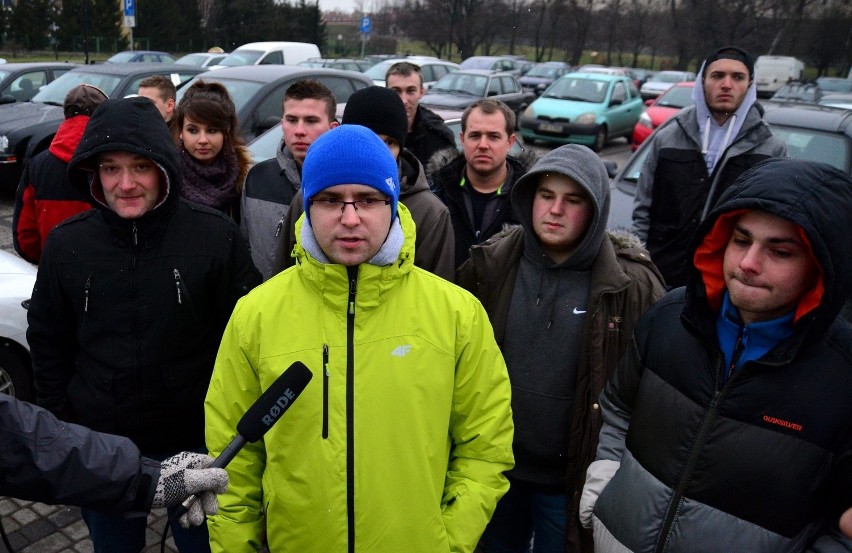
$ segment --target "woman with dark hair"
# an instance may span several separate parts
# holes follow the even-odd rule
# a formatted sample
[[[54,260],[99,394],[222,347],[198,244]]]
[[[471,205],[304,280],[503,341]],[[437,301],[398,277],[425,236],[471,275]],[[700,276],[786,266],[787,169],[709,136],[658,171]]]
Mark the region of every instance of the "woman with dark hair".
[[[241,137],[234,104],[226,88],[218,83],[199,80],[187,89],[176,110],[171,123],[171,131],[180,152],[180,166],[183,179],[182,196],[189,200],[221,211],[239,221],[238,209],[241,190],[251,162],[251,157]]]

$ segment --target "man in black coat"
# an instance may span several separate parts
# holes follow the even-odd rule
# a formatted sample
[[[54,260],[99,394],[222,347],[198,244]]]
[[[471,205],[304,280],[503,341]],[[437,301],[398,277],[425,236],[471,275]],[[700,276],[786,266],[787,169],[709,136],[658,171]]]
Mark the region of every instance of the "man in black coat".
[[[181,182],[177,151],[162,116],[147,98],[107,100],[94,112],[68,168],[71,183],[89,194],[95,208],[61,223],[51,233],[45,245],[28,315],[28,334],[38,403],[61,419],[130,438],[145,456],[161,460],[181,450],[205,451],[203,403],[223,330],[237,300],[262,281],[234,222],[218,212],[180,199]],[[121,518],[83,509],[96,552],[137,552],[144,546],[146,518]],[[174,537],[180,551],[209,551],[205,526],[186,531],[173,524]]]

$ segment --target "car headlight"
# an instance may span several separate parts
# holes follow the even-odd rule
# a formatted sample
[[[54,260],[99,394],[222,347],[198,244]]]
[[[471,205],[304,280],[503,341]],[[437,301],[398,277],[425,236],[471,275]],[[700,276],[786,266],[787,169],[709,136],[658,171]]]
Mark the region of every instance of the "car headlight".
[[[0,151],[4,152],[5,153],[8,149],[9,145],[9,141],[8,137],[4,135],[0,135]]]
[[[522,115],[523,117],[534,118],[536,117],[535,112],[532,105],[529,105],[524,111]]]
[[[596,121],[596,114],[592,112],[588,112],[578,116],[575,120],[576,123],[581,124],[594,124]]]
[[[640,116],[638,123],[641,125],[646,127],[650,129],[653,129],[653,125],[651,119],[647,114],[648,113],[642,113]]]

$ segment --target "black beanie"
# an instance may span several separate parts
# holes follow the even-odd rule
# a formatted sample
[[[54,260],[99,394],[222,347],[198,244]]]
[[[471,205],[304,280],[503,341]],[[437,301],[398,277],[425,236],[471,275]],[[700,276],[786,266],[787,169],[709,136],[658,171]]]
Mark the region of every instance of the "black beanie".
[[[706,58],[704,63],[701,77],[704,78],[710,64],[720,59],[730,59],[742,62],[747,68],[749,75],[749,79],[753,81],[754,73],[754,61],[750,55],[744,50],[738,47],[732,46],[726,46],[718,49]]]
[[[405,141],[408,129],[408,121],[404,105],[398,94],[390,89],[378,86],[371,86],[353,93],[347,100],[342,119],[343,124],[357,124],[368,128],[377,134],[385,134],[396,140],[401,148],[405,148]]]

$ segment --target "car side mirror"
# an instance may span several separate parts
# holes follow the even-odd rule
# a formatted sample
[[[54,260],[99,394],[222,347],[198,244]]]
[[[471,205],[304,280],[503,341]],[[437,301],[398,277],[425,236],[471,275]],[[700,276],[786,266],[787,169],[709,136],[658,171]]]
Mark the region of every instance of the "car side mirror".
[[[614,160],[605,159],[603,162],[609,178],[613,178],[617,175],[618,167],[617,162],[613,161]]]
[[[257,130],[256,134],[258,136],[267,130],[281,123],[281,118],[274,116],[269,116],[261,122],[256,126]]]
[[[7,94],[8,95],[4,95],[0,96],[0,105],[12,103],[14,103],[17,101],[15,97],[11,95]]]

